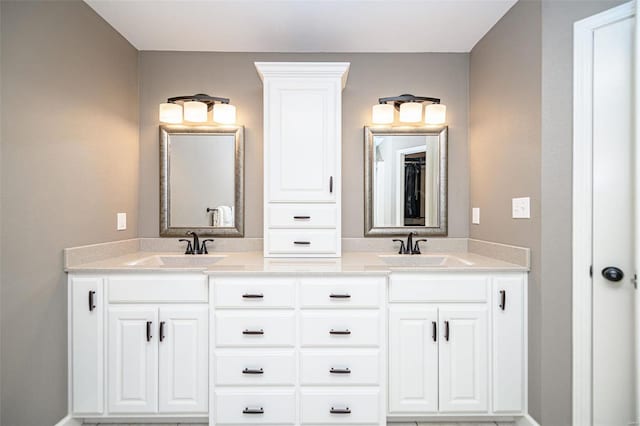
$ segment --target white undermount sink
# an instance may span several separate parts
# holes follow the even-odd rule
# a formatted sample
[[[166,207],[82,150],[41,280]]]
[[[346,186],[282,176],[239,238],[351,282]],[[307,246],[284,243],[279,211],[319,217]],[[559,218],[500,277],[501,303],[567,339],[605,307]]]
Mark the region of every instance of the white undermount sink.
[[[378,257],[388,265],[394,267],[435,267],[468,266],[474,265],[473,263],[457,257],[449,255],[405,255],[396,254],[392,255],[378,255]]]
[[[223,255],[183,255],[177,254],[175,255],[154,255],[128,263],[129,266],[152,267],[164,267],[187,268],[205,268],[227,257]]]

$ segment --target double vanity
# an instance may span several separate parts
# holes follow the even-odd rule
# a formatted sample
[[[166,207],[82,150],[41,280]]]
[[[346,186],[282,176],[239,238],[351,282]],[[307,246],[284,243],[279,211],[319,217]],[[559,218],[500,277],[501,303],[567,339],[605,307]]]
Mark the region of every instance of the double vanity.
[[[522,265],[468,252],[397,255],[390,241],[386,252],[345,252],[340,259],[264,259],[262,252],[230,252],[196,255],[153,251],[154,240],[127,243],[130,253],[98,257],[85,254],[100,246],[71,249],[67,255],[69,278],[69,338],[70,408],[73,415],[88,422],[148,420],[182,422],[207,422],[211,425],[321,425],[332,424],[385,425],[387,420],[461,418],[513,419],[526,414],[526,340],[527,250],[502,246],[493,252],[516,250]],[[460,249],[485,243],[461,240]]]
[[[342,238],[341,120],[341,93],[347,79],[349,63],[255,63],[264,85],[264,239],[244,238],[244,132],[241,126],[160,125],[160,177],[159,233],[162,238],[140,239],[69,249],[66,253],[66,269],[69,274],[69,398],[71,415],[90,423],[146,421],[219,425],[385,425],[387,421],[512,420],[527,415],[527,278],[529,250],[463,238],[434,238],[448,236],[447,155],[448,126],[364,127],[364,238]],[[207,245],[195,235],[217,238]],[[397,102],[418,98],[403,94]],[[391,240],[409,234],[407,242]]]

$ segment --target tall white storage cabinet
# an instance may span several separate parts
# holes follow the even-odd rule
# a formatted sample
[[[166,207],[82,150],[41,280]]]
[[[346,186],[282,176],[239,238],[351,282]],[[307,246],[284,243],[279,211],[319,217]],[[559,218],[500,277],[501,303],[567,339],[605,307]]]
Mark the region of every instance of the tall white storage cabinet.
[[[264,253],[266,257],[339,257],[341,252],[341,93],[347,78],[349,63],[273,63],[259,62],[255,64],[264,84]]]

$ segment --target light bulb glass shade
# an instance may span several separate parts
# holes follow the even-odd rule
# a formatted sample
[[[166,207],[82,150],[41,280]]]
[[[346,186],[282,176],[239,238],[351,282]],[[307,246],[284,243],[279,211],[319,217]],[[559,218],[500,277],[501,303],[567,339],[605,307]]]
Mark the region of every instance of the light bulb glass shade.
[[[393,105],[389,104],[377,104],[372,107],[372,123],[377,124],[392,124],[394,121],[394,109]]]
[[[213,121],[217,123],[224,124],[235,124],[236,120],[236,106],[229,104],[215,104],[213,108]]]
[[[400,121],[410,123],[420,122],[422,119],[422,104],[415,102],[407,102],[400,105]]]
[[[184,120],[192,122],[206,122],[208,117],[207,116],[207,106],[205,103],[196,101],[188,101],[184,103]]]
[[[182,116],[183,110],[181,105],[172,103],[161,103],[159,106],[159,121],[164,123],[177,124],[182,123]]]
[[[444,124],[446,121],[446,106],[442,104],[428,104],[425,109],[425,124]]]

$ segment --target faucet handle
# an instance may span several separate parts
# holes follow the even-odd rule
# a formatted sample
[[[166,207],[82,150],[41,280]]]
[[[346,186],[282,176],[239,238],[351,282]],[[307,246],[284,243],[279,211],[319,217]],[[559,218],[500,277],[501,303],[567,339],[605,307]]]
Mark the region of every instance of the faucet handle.
[[[190,240],[184,239],[179,239],[179,242],[187,242],[187,247],[185,251],[185,254],[194,254],[194,252],[192,244]]]
[[[403,241],[399,239],[394,239],[391,241],[396,242],[400,242],[400,248],[398,254],[402,254],[406,253],[406,247],[404,241]]]
[[[213,242],[216,240],[212,239],[204,239],[202,243],[202,254],[208,254],[207,243],[208,242]]]
[[[413,249],[413,253],[416,254],[421,254],[420,248],[419,245],[420,242],[425,242],[425,243],[429,240],[425,239],[420,239],[415,241],[415,244]]]

